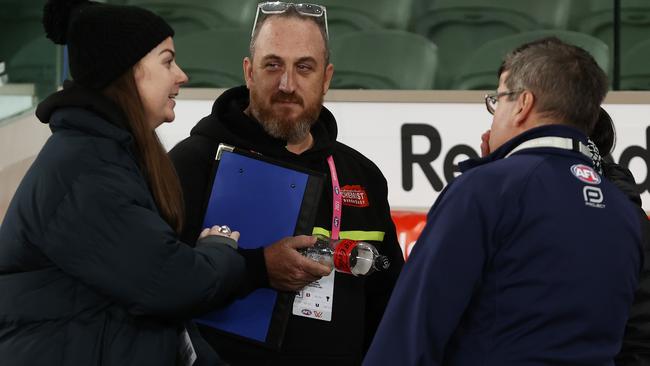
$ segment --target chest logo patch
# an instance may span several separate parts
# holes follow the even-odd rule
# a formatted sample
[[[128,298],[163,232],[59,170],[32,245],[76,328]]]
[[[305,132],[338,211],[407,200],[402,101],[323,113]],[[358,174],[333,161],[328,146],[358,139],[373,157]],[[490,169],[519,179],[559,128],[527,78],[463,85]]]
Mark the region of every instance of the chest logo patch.
[[[601,183],[601,179],[597,172],[592,168],[588,166],[581,164],[578,164],[571,166],[571,172],[576,178],[585,183],[590,184],[597,185]]]
[[[362,186],[358,185],[347,185],[342,187],[341,188],[342,202],[344,206],[363,207],[369,207],[369,202],[366,191]]]

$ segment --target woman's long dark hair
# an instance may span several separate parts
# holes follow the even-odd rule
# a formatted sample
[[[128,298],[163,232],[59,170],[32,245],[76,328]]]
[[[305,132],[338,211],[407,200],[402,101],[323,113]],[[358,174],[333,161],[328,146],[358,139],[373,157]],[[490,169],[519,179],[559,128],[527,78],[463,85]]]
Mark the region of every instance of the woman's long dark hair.
[[[134,66],[103,90],[104,94],[121,108],[126,117],[127,127],[134,138],[140,166],[148,181],[149,186],[161,215],[165,220],[177,233],[181,232],[183,224],[184,206],[180,182],[172,163],[158,137],[145,118],[144,107],[136,85],[134,73]]]

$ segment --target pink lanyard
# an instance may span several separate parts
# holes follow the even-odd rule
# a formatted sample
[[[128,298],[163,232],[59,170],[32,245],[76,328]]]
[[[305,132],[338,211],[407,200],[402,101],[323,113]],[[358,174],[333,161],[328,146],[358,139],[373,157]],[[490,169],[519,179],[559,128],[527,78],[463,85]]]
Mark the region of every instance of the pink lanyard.
[[[342,199],[340,190],[339,181],[337,175],[335,164],[332,156],[330,155],[327,159],[331,175],[333,198],[332,227],[331,239],[338,240],[340,231],[341,220],[342,204]]]

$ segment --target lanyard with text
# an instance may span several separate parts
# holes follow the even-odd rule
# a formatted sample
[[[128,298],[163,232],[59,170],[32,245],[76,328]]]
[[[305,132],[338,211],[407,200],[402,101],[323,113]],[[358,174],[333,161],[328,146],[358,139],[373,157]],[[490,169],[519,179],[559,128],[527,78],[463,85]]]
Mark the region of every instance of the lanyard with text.
[[[293,303],[292,314],[296,316],[305,317],[322,321],[332,321],[333,313],[334,289],[336,271],[331,271],[329,275],[325,276],[301,289],[296,295]],[[332,226],[331,238],[336,240],[339,238],[340,230],[342,206],[342,198],[335,166],[332,156],[328,156],[327,160],[330,170],[333,194],[333,203]]]
[[[327,159],[330,171],[332,184],[333,198],[332,226],[331,239],[338,240],[340,231],[341,220],[342,204],[342,199],[340,190],[339,181],[337,175],[335,164],[332,156],[330,155]]]

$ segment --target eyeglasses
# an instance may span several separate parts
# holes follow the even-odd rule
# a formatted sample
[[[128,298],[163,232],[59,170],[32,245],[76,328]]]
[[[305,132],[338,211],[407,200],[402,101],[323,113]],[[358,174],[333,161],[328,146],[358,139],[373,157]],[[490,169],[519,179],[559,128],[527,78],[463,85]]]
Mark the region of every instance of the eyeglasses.
[[[293,7],[297,13],[303,16],[307,16],[317,18],[323,17],[323,22],[327,39],[329,40],[329,35],[327,21],[326,9],[323,5],[304,3],[287,3],[279,1],[275,1],[271,2],[265,2],[258,4],[254,25],[251,34],[251,38],[254,36],[260,13],[266,15],[281,14],[287,11],[288,9]]]
[[[522,90],[515,90],[517,91],[496,92],[485,95],[485,104],[487,109],[489,113],[493,115],[498,103],[498,99],[504,96],[510,96],[518,94],[524,91]]]

